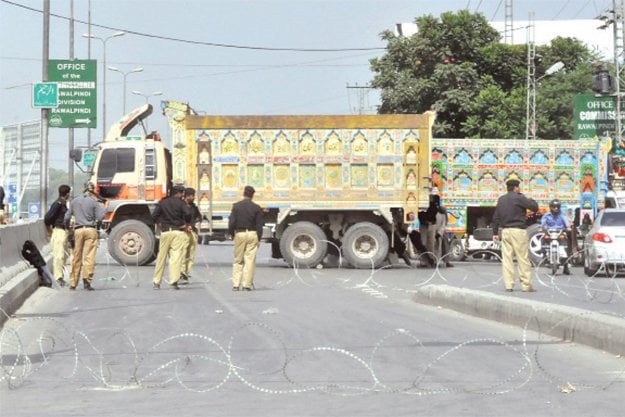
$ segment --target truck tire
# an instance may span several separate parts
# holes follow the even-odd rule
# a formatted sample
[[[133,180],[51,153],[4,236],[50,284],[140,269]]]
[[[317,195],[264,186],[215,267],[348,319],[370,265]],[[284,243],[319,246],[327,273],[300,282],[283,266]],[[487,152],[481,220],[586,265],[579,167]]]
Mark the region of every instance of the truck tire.
[[[294,267],[314,268],[323,261],[327,252],[327,244],[326,237],[322,229],[317,225],[311,222],[305,221],[299,221],[286,228],[280,240],[279,249],[286,262],[290,265]]]
[[[388,256],[389,248],[389,239],[387,235],[381,227],[368,221],[355,224],[348,229],[344,236],[342,244],[343,255],[346,261],[355,268],[360,269],[377,268],[381,266]]]
[[[138,220],[125,220],[116,225],[111,232],[108,239],[108,249],[111,256],[121,265],[147,265],[155,259],[156,249],[156,240],[153,231],[145,224]]]
[[[542,250],[542,244],[544,233],[541,229],[540,225],[534,224],[529,226],[527,230],[528,239],[529,255],[531,263],[536,266],[541,264],[545,262],[544,257]]]

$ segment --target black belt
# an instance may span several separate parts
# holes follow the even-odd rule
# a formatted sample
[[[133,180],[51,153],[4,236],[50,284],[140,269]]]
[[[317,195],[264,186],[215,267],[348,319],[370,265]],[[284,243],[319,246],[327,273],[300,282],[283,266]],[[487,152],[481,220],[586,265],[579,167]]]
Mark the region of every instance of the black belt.
[[[505,226],[500,228],[505,229],[519,229],[526,230],[527,228],[528,227],[514,226]]]
[[[242,232],[256,232],[256,230],[254,229],[247,229],[244,228],[240,229],[235,229],[235,233]]]
[[[95,229],[96,227],[97,226],[85,225],[78,225],[80,226],[76,226],[75,225],[74,230],[77,230],[83,228],[91,228]]]
[[[182,231],[180,227],[161,227],[161,231],[163,232],[174,231]]]
[[[53,226],[54,229],[60,229],[64,230],[67,229],[63,226]]]

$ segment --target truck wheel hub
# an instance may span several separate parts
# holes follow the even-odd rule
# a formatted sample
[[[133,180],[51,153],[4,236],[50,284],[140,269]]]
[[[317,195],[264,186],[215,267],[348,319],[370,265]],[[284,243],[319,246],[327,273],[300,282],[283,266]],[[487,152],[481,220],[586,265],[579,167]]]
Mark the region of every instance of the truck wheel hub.
[[[142,247],[142,241],[138,233],[130,232],[123,235],[121,241],[121,246],[124,253],[134,255],[141,251]]]

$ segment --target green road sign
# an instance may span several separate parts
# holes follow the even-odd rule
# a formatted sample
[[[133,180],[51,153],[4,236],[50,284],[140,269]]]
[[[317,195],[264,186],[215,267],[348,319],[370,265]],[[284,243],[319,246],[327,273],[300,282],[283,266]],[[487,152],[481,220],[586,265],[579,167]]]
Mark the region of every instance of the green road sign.
[[[43,82],[39,83],[33,83],[32,107],[37,108],[56,108],[58,105],[58,84],[55,82]]]
[[[93,166],[95,159],[96,155],[96,151],[84,151],[82,161],[84,165],[89,167]]]
[[[49,121],[49,127],[93,128],[97,127],[97,92],[96,88],[97,82],[96,76],[97,60],[49,60],[48,69],[48,80],[58,82],[58,107],[50,110]]]
[[[595,96],[591,94],[579,94],[575,96],[574,105],[575,130],[574,135],[575,139],[600,137],[614,134],[616,127],[616,101],[614,96]]]

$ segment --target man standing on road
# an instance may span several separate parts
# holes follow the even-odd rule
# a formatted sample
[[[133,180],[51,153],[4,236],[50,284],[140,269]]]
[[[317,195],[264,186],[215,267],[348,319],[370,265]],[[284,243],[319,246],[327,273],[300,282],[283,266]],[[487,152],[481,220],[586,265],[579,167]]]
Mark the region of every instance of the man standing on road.
[[[53,274],[56,281],[60,287],[64,287],[65,283],[63,271],[63,267],[65,262],[65,251],[67,239],[67,230],[65,226],[65,215],[68,210],[67,205],[70,195],[71,187],[64,184],[59,186],[58,190],[59,194],[59,198],[51,205],[44,217],[44,224],[52,229],[50,242],[52,250],[53,260]]]
[[[248,291],[252,290],[256,256],[262,235],[262,231],[264,224],[262,210],[259,205],[251,201],[256,190],[251,186],[248,185],[244,187],[244,199],[234,204],[229,219],[229,232],[234,238],[233,283],[233,291],[238,291],[242,283],[243,290]]]
[[[194,202],[195,196],[195,190],[192,188],[186,188],[184,192],[184,200],[188,207],[191,215],[190,228],[186,233],[187,244],[183,252],[184,254],[181,266],[181,274],[180,278],[185,282],[188,282],[191,275],[191,272],[194,261],[195,252],[198,236],[198,232],[196,224],[201,221],[201,214]]]
[[[82,195],[75,198],[72,202],[69,209],[65,214],[65,225],[69,225],[71,217],[74,216],[74,245],[72,265],[70,276],[70,290],[75,290],[82,270],[83,283],[85,290],[93,291],[92,284],[95,267],[95,261],[98,242],[97,222],[101,221],[106,213],[107,202],[102,202],[94,193],[94,185],[88,182]]]
[[[526,197],[520,193],[520,181],[513,179],[506,181],[507,193],[498,199],[493,219],[493,228],[494,234],[493,238],[494,242],[502,241],[502,262],[505,291],[512,292],[515,283],[513,258],[515,255],[517,260],[522,291],[527,292],[535,292],[531,280],[532,267],[529,258],[528,238],[526,230],[527,210],[534,212],[538,211],[538,204],[532,199]],[[498,235],[501,229],[501,236]]]
[[[181,275],[181,269],[187,237],[185,232],[190,229],[190,211],[186,203],[181,199],[185,189],[183,185],[175,185],[170,196],[159,201],[152,215],[154,222],[160,225],[161,230],[159,247],[153,281],[153,288],[156,290],[160,289],[160,285],[165,267],[166,258],[169,254],[169,282],[173,289],[179,290],[178,282]]]

